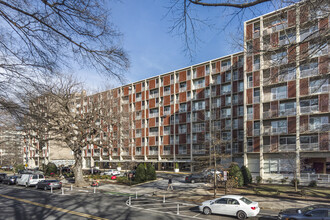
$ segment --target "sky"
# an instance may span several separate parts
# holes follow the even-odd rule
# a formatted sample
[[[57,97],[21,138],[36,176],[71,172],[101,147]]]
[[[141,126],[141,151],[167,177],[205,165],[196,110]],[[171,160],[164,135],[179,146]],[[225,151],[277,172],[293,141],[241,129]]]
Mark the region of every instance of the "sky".
[[[274,6],[264,4],[254,8],[246,10],[233,17],[233,13],[238,11],[230,8],[224,9],[220,8],[196,6],[193,12],[200,19],[206,19],[209,26],[198,27],[198,34],[199,42],[195,51],[194,51],[192,59],[184,53],[184,42],[181,35],[176,32],[170,33],[169,31],[173,24],[173,15],[168,13],[171,0],[123,0],[121,1],[108,1],[107,6],[111,14],[110,20],[123,35],[121,41],[124,48],[128,53],[130,61],[130,69],[123,74],[127,83],[133,82],[179,69],[192,65],[234,53],[239,52],[237,40],[243,38],[243,21],[253,18],[262,14],[273,10]],[[116,87],[121,85],[114,82],[106,81],[101,77],[89,70],[79,70],[80,77],[90,87],[97,90],[104,87],[105,83]]]

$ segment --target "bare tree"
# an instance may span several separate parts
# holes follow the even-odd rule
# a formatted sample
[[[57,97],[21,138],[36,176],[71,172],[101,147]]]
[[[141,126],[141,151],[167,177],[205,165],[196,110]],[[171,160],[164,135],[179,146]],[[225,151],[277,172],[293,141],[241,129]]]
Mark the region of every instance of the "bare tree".
[[[23,119],[23,125],[29,137],[38,139],[40,147],[39,150],[47,143],[51,141],[54,146],[69,148],[73,153],[75,162],[74,166],[75,182],[77,186],[87,185],[83,178],[82,165],[83,157],[86,156],[87,146],[93,148],[97,147],[101,149],[116,145],[117,133],[116,127],[119,127],[121,122],[121,116],[119,111],[112,111],[118,106],[117,101],[110,91],[89,96],[85,92],[81,92],[80,85],[76,81],[71,78],[60,78],[55,82],[51,83],[41,94],[30,93],[25,101],[29,103],[29,111]]]
[[[123,81],[122,73],[129,67],[129,63],[126,53],[121,47],[120,34],[116,29],[109,19],[109,12],[106,8],[105,1],[100,1],[94,0],[88,1],[78,0],[74,1],[54,0],[31,1],[21,0],[14,1],[8,0],[0,0],[0,18],[1,22],[0,33],[0,75],[1,79],[0,86],[0,108],[11,108],[12,111],[16,110],[18,106],[14,104],[17,101],[15,97],[26,85],[39,87],[39,78],[44,75],[49,76],[57,72],[65,72],[64,69],[74,64],[84,68],[91,68],[104,76],[111,77]]]

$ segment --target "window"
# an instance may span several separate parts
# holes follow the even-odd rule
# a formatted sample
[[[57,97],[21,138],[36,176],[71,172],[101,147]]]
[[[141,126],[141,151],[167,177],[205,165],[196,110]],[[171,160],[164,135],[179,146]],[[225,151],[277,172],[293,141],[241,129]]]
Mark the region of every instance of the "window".
[[[180,92],[182,92],[186,91],[186,83],[184,82],[185,83],[180,83],[179,93]]]
[[[287,98],[287,86],[283,86],[279,87],[271,88],[271,98],[272,100],[285,99]]]
[[[280,137],[280,145],[296,145],[296,138],[295,136],[292,136],[288,137]]]
[[[313,98],[315,99],[301,100],[300,103],[300,112],[303,113],[317,112],[319,108],[318,99],[319,98]]]
[[[136,93],[136,101],[141,101],[142,95],[141,93]]]
[[[149,131],[150,131],[149,134],[151,136],[157,136],[158,134],[158,127],[152,127],[154,128],[150,128]]]
[[[247,118],[248,120],[252,120],[253,118],[253,107],[247,107]]]
[[[164,96],[169,95],[170,95],[171,91],[171,90],[170,86],[166,86],[165,88],[164,86]]]
[[[242,92],[244,89],[244,83],[243,82],[239,82],[239,92]]]
[[[170,115],[171,113],[171,106],[164,106],[164,115]]]
[[[275,53],[271,54],[271,60],[273,64],[283,64],[287,63],[287,52],[285,51],[277,53]]]
[[[170,133],[171,127],[169,126],[164,126],[164,135],[169,135]]]
[[[229,70],[231,65],[231,61],[229,60],[225,60],[227,61],[221,61],[221,72],[223,72]]]
[[[225,81],[227,82],[231,81],[231,72],[226,72],[225,77]]]
[[[186,127],[186,125],[179,125],[179,133],[181,134],[185,134],[187,132]]]
[[[234,97],[233,98],[232,103],[234,104],[238,104],[238,95],[236,94],[232,96]]]
[[[260,101],[260,89],[254,89],[253,102],[254,103],[259,103]]]
[[[158,89],[152,89],[154,90],[150,90],[150,93],[149,98],[156,98],[158,95]]]
[[[313,62],[301,64],[299,68],[300,68],[300,76],[301,78],[306,77],[318,75],[318,62],[316,61]]]
[[[209,65],[205,65],[205,74],[208,75],[210,74],[210,66]]]
[[[222,117],[220,118],[224,118],[231,117],[231,108],[223,108],[225,109],[221,109],[221,115]]]
[[[316,80],[310,81],[309,89],[310,87],[310,93],[313,94],[319,93],[328,92],[330,91],[329,80],[330,79],[318,79],[320,80]]]
[[[158,117],[158,108],[153,108],[155,109],[150,109],[150,112],[149,117]]]
[[[181,154],[187,154],[187,147],[182,145],[179,145],[178,153]]]
[[[231,105],[231,96],[226,96],[225,99],[225,105]]]
[[[221,86],[221,94],[224,95],[222,94],[227,94],[231,93],[231,84],[227,85],[225,85]]]
[[[171,146],[164,146],[163,156],[164,155],[170,155],[171,153]]]
[[[233,119],[233,129],[237,129],[238,127],[238,119]]]
[[[200,79],[193,81],[194,89],[197,89],[205,87],[205,79],[203,78],[201,79]]]
[[[190,80],[191,78],[191,70],[189,70],[191,69],[187,70],[187,80]]]
[[[255,71],[260,69],[260,56],[254,56],[253,70]]]
[[[205,101],[197,101],[199,102],[194,102],[193,105],[193,111],[202,110],[206,109],[205,108]]]
[[[136,137],[141,137],[142,132],[141,129],[137,129],[136,132]]]
[[[328,131],[330,130],[329,121],[329,116],[321,116],[317,117],[310,117],[309,123],[310,127],[310,130],[321,131]]]
[[[287,120],[279,120],[277,121],[272,121],[271,124],[272,130],[272,134],[287,133]]]
[[[291,67],[289,68],[281,69],[279,73],[278,80],[281,81],[287,81],[294,80],[296,77],[296,69],[295,67]]]
[[[194,146],[193,144],[193,154],[197,154],[201,155],[205,154],[205,146],[203,145],[199,145],[195,144]]]
[[[221,137],[222,135],[222,140],[227,141],[231,140],[231,132],[222,132]]]
[[[193,132],[201,132],[205,131],[205,123],[195,123],[193,126]]]
[[[135,155],[141,155],[142,153],[142,148],[140,147],[136,147],[135,151]]]
[[[136,112],[136,120],[140,120],[142,116],[142,112],[141,111],[137,111],[139,112]]]
[[[247,76],[247,84],[248,88],[252,88],[253,86],[253,79],[252,75],[248,75],[250,76]]]
[[[156,146],[150,146],[149,149],[149,155],[158,155],[158,147]]]
[[[243,140],[244,136],[244,130],[239,130],[238,133],[238,138],[239,140]]]
[[[180,113],[188,111],[187,110],[187,104],[186,103],[182,103],[181,105],[180,103],[179,111]]]
[[[295,115],[296,113],[296,102],[286,102],[284,103],[280,103],[280,109],[279,114],[280,116],[284,116]]]

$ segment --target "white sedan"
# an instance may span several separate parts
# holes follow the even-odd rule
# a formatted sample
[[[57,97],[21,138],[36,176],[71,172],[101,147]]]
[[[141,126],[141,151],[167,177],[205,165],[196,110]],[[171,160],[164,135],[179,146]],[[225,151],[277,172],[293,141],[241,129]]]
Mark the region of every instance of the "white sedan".
[[[201,206],[199,206],[199,210],[205,214],[208,215],[213,213],[226,215],[235,216],[239,219],[245,219],[248,217],[253,217],[259,214],[260,209],[257,202],[250,201],[250,200],[242,196],[236,195],[228,195],[212,200],[210,200],[203,202]]]
[[[119,171],[115,169],[111,169],[109,170],[104,172],[103,175],[115,176],[120,175],[120,171]]]

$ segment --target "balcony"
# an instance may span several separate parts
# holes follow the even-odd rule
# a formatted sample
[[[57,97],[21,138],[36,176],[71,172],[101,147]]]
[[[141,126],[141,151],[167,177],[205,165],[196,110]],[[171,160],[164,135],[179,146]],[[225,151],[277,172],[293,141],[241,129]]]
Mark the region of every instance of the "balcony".
[[[278,111],[265,111],[267,112],[263,112],[263,117],[264,119],[268,119],[272,118],[277,117],[277,115]]]
[[[253,81],[249,81],[248,84],[248,88],[252,88],[253,86]]]
[[[253,136],[260,136],[260,129],[253,129]]]
[[[257,63],[253,64],[253,71],[255,71],[260,69],[260,63]]]
[[[330,131],[330,123],[326,123],[322,124],[311,124],[309,125],[310,131]]]
[[[319,74],[318,72],[318,68],[312,68],[314,69],[309,69],[301,70],[300,75],[301,78],[309,77],[313,76],[317,76]]]
[[[260,96],[255,96],[254,95],[253,100],[254,105],[256,103],[260,103]]]
[[[164,150],[163,153],[163,155],[171,155],[171,154],[170,150]]]
[[[260,31],[255,31],[253,34],[253,38],[259,38],[260,36]]]
[[[139,151],[135,151],[135,155],[137,156],[142,155],[142,153],[140,149]]]
[[[277,127],[265,126],[264,129],[264,135],[282,134],[288,133],[287,132],[287,127]]]
[[[149,155],[158,155],[158,150],[150,150],[149,153]]]
[[[179,92],[185,92],[186,91],[186,87],[180,87],[179,90]]]
[[[290,108],[292,109],[288,109],[280,110],[279,112],[279,116],[292,116],[296,114],[296,108]]]
[[[253,113],[248,113],[247,116],[247,120],[253,120]]]
[[[296,145],[294,144],[287,144],[285,145],[279,145],[278,147],[278,151],[281,152],[295,152],[296,150]]]
[[[288,26],[287,22],[285,21],[281,21],[283,22],[280,22],[276,24],[269,26],[268,27],[264,29],[263,34],[265,35],[273,33],[287,28]],[[265,26],[267,26],[266,24]]]
[[[221,119],[231,118],[231,115],[223,114],[221,114]]]
[[[303,114],[314,113],[319,111],[319,106],[317,105],[311,105],[313,106],[308,106],[300,107],[300,113]]]
[[[319,144],[317,143],[301,143],[300,146],[301,151],[319,151]]]
[[[231,66],[229,65],[225,65],[227,66],[221,66],[221,72],[226,72],[224,71],[230,70]]]

